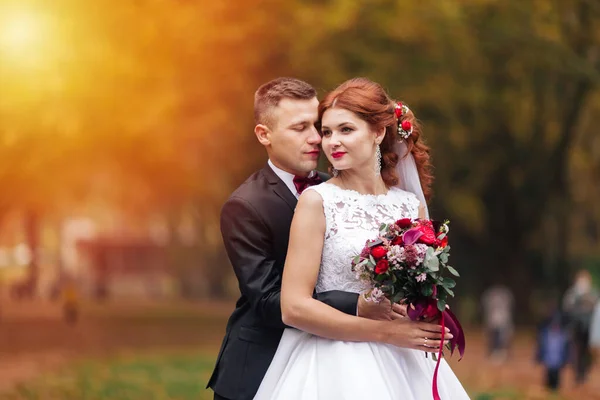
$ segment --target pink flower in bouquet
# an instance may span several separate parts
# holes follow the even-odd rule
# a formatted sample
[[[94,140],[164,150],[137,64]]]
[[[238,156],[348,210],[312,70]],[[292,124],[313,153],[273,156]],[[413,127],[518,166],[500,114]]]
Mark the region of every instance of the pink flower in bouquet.
[[[365,300],[370,301],[378,303],[383,300],[385,296],[384,292],[380,289],[376,287],[371,290],[370,293],[365,296]]]
[[[418,275],[417,275],[415,279],[416,279],[417,282],[424,282],[426,280],[427,276],[427,274],[426,273],[422,273]]]
[[[403,258],[406,263],[410,265],[411,268],[416,268],[420,261],[422,262],[418,249],[414,246],[413,245],[409,245],[404,247]]]
[[[403,233],[402,240],[405,245],[411,245],[415,243],[423,234],[419,229],[418,226],[417,228],[412,228]]]
[[[399,261],[407,263],[413,270],[420,264],[424,261],[426,253],[428,246],[423,244],[417,244],[401,247],[400,247],[397,253],[397,257],[394,257],[394,259],[398,259]]]
[[[429,246],[425,244],[419,243],[412,245],[414,246],[416,250],[418,255],[419,263],[423,262],[426,255],[427,250]]]
[[[398,245],[393,245],[390,249],[388,253],[388,259],[389,263],[397,268],[403,269],[400,265],[400,263],[404,261],[404,248]]]
[[[362,251],[360,255],[361,257],[365,258],[369,257],[371,249],[367,246],[365,246]]]

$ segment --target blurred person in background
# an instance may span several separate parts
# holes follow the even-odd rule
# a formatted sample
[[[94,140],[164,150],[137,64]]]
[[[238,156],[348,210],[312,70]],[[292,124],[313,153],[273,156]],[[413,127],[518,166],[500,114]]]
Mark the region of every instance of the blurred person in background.
[[[489,354],[494,362],[502,362],[506,359],[509,346],[514,330],[513,318],[514,298],[511,291],[506,286],[498,284],[490,287],[483,293],[481,301],[482,305],[484,324],[488,340],[488,344]]]
[[[600,352],[600,301],[596,301],[596,305],[594,306],[594,310],[592,315],[589,334],[589,345],[594,354],[594,355],[598,356]]]
[[[598,291],[594,288],[591,275],[588,270],[580,270],[576,275],[573,285],[566,291],[563,300],[563,309],[567,318],[570,332],[572,360],[575,371],[576,382],[580,384],[584,383],[592,363],[589,341],[592,317],[598,298]]]
[[[64,320],[69,324],[75,324],[78,319],[78,296],[76,283],[73,278],[67,278],[62,288],[63,314]]]
[[[538,330],[537,339],[537,344],[536,361],[545,367],[546,376],[545,383],[548,389],[555,391],[560,387],[560,376],[562,370],[568,362],[569,358],[569,340],[568,331],[565,327],[562,314],[556,309],[551,315],[543,321]]]

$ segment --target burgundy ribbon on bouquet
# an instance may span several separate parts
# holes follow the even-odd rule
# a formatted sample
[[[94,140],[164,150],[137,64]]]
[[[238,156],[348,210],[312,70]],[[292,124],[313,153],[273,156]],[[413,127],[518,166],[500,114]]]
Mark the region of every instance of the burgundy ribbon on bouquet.
[[[465,339],[464,332],[456,316],[448,309],[441,312],[437,309],[437,300],[430,298],[412,305],[408,307],[407,314],[411,320],[417,321],[424,317],[428,318],[436,315],[440,315],[440,321],[442,329],[441,345],[438,353],[438,357],[434,373],[432,385],[433,400],[441,400],[438,389],[437,382],[438,371],[442,356],[443,345],[445,336],[446,325],[453,337],[450,341],[450,346],[451,356],[457,347],[460,355],[459,362],[463,357],[465,349]]]

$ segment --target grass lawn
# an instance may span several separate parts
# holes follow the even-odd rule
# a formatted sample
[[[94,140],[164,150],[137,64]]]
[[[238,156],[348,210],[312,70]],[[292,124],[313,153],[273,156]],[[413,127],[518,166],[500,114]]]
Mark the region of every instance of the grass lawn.
[[[36,378],[29,382],[20,384],[11,390],[0,395],[1,400],[99,400],[103,399],[120,400],[205,400],[212,399],[212,391],[204,389],[213,365],[214,355],[187,353],[182,352],[156,355],[122,355],[106,359],[97,359],[76,362],[57,371]]]
[[[203,389],[213,368],[214,354],[180,351],[147,355],[137,353],[123,354],[104,359],[95,359],[75,362],[54,372],[45,374],[25,383],[19,384],[11,390],[0,395],[1,400],[110,400],[212,400],[212,391]],[[528,396],[509,387],[488,392],[470,391],[473,400],[518,400],[528,398],[547,398],[559,400],[565,398],[558,396]]]

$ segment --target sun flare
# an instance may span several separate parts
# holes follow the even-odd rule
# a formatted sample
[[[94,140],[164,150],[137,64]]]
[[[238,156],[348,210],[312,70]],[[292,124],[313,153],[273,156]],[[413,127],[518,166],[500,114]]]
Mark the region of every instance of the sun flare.
[[[44,53],[45,42],[48,40],[47,23],[42,15],[31,10],[24,10],[11,10],[0,12],[0,56],[5,59],[15,62],[20,60],[27,61],[39,60],[40,56]]]

